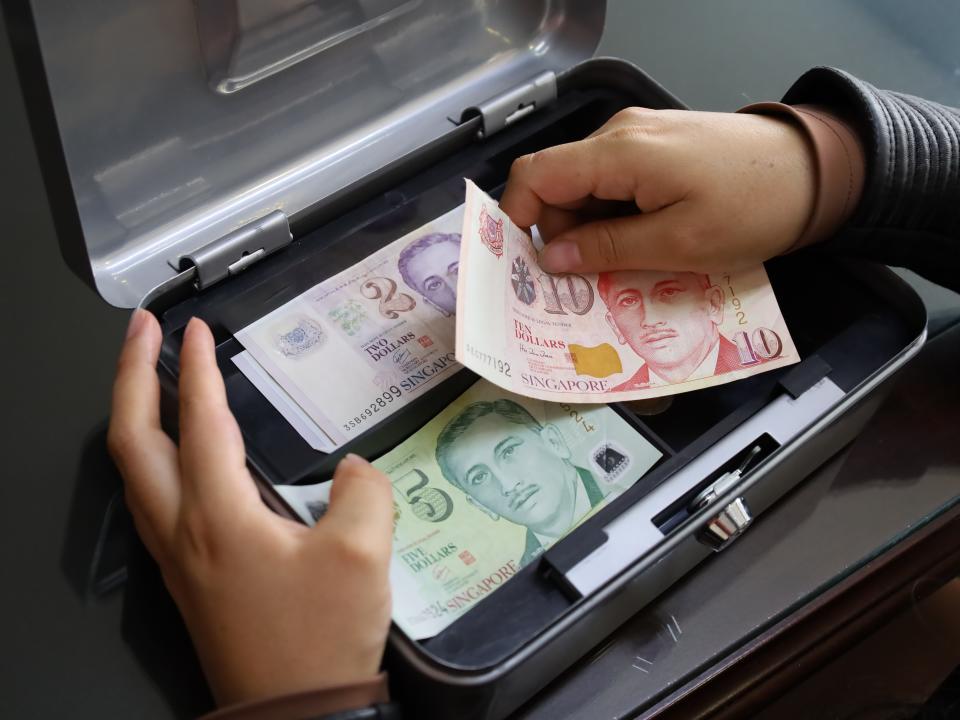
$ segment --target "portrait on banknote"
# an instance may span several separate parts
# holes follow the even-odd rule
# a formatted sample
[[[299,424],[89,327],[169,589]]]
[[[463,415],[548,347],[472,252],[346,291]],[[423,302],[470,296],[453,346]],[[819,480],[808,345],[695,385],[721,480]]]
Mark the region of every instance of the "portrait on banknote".
[[[742,367],[736,344],[721,333],[724,310],[724,293],[722,288],[712,283],[709,275],[695,272],[620,271],[599,273],[597,281],[597,293],[606,308],[605,319],[621,345],[627,345],[644,363],[629,379],[611,388],[611,393],[659,385],[666,385],[723,374]]]
[[[597,458],[575,456],[557,427],[551,423],[543,424],[519,403],[506,397],[492,401],[475,402],[467,406],[444,427],[437,438],[436,459],[444,478],[463,493],[467,501],[479,508],[495,521],[503,520],[526,527],[524,550],[519,562],[522,568],[542,552],[545,546],[557,540],[603,500],[607,493],[587,466],[592,462],[605,472],[613,470],[605,464],[605,452]],[[631,462],[625,453],[618,457],[623,470]]]
[[[461,237],[460,233],[431,233],[418,238],[403,248],[398,257],[397,264],[398,270],[405,283],[421,296],[423,300],[446,316],[453,316],[456,311],[456,297]]]
[[[392,573],[396,621],[413,637],[435,634],[515,575],[582,522],[631,487],[662,456],[659,450],[617,413],[605,406],[550,403],[517,396],[481,379],[413,435],[374,463],[392,479],[397,507]]]

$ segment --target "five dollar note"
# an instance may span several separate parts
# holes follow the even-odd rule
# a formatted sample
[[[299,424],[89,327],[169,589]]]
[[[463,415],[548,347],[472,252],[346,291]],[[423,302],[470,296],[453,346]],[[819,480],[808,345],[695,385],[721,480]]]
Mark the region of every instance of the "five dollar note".
[[[418,639],[434,636],[495,591],[565,535],[627,490],[660,459],[661,452],[608,406],[547,403],[517,396],[481,379],[405,442],[372,463],[392,480],[394,503],[394,541],[390,573],[394,621],[411,637]],[[306,523],[311,524],[325,512],[330,482],[304,486],[278,485],[274,487]]]

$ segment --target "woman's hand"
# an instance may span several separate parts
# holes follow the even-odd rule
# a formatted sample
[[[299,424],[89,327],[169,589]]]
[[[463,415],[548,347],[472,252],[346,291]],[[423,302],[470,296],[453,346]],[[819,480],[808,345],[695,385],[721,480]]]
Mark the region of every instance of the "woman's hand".
[[[118,363],[108,444],[125,480],[125,498],[142,539],[160,567],[167,586],[182,614],[219,705],[370,679],[377,674],[390,621],[388,571],[392,533],[392,494],[389,480],[360,457],[347,456],[336,469],[329,510],[313,529],[280,517],[265,507],[246,467],[242,436],[227,404],[223,380],[217,367],[212,334],[202,320],[191,320],[184,334],[179,385],[180,415],[180,448],[160,429],[160,388],[155,368],[162,339],[159,325],[151,313],[136,311]]]
[[[536,224],[546,244],[540,263],[547,272],[592,272],[619,269],[692,270],[731,270],[756,264],[789,249],[802,234],[813,211],[816,188],[816,160],[804,132],[788,121],[761,115],[632,109],[622,110],[587,139],[544,150],[515,160],[500,205],[513,221],[525,229]],[[629,202],[633,212],[611,218],[611,201]]]

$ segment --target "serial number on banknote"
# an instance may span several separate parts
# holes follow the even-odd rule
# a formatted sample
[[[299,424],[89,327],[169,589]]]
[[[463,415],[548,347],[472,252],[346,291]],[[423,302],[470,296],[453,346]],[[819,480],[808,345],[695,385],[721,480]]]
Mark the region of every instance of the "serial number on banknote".
[[[470,344],[466,344],[466,349],[468,353],[481,363],[497,371],[506,377],[512,377],[510,363],[487,353],[477,348]]]
[[[372,402],[358,415],[343,424],[343,430],[348,431],[358,427],[371,418],[389,407],[403,396],[403,390],[397,385],[392,385]]]

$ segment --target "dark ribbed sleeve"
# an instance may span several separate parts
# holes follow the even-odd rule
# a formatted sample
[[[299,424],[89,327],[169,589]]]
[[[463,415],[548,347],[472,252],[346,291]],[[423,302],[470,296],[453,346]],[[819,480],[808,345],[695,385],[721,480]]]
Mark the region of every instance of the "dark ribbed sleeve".
[[[804,74],[789,90],[783,100],[787,105],[812,104],[825,106],[855,126],[864,143],[867,163],[864,191],[858,208],[848,224],[826,245],[833,250],[915,270],[933,281],[960,291],[960,110],[944,106],[909,95],[881,90],[842,71],[829,68],[816,68]]]

